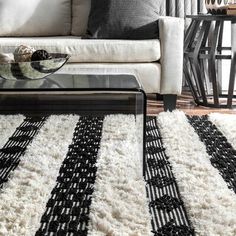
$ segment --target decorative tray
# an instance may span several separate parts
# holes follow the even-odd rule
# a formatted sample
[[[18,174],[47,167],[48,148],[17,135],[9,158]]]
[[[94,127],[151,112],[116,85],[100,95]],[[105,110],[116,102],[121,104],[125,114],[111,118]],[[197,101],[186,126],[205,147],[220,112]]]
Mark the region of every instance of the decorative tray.
[[[49,53],[49,58],[45,60],[28,61],[22,62],[20,62],[0,63],[0,77],[4,79],[13,80],[31,80],[42,79],[51,74],[54,73],[62,67],[68,60],[70,56],[67,54],[53,53]]]

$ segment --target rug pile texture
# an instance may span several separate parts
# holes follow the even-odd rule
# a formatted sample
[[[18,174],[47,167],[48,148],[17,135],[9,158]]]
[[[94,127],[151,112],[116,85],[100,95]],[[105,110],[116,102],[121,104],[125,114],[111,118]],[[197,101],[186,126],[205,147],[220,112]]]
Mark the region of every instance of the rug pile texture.
[[[142,175],[142,165],[138,151],[141,144],[137,134],[137,129],[140,125],[139,118],[131,115],[111,115],[103,117],[89,117],[74,115],[56,115],[45,117],[26,117],[22,115],[0,115],[0,236],[54,236],[152,236],[236,236],[236,115],[211,114],[207,116],[187,116],[182,112],[176,111],[171,113],[162,113],[155,117],[147,117],[146,126],[146,150],[145,161],[146,167],[145,176]]]

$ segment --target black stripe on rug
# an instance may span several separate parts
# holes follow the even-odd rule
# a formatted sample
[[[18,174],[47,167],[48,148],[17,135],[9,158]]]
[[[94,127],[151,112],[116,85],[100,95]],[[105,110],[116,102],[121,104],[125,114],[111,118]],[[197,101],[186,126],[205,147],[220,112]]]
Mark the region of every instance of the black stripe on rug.
[[[194,230],[189,219],[179,191],[177,183],[175,178],[172,172],[171,166],[165,153],[165,150],[157,123],[156,118],[147,117],[146,138],[146,163],[147,169],[145,174],[147,195],[149,199],[149,207],[152,217],[152,224],[153,232],[155,236],[168,236],[172,235],[175,236],[179,235],[184,236],[190,236],[195,235]]]
[[[189,122],[195,130],[199,137],[201,141],[205,144],[207,152],[210,157],[211,165],[217,168],[223,178],[226,182],[229,188],[233,190],[236,194],[236,151],[232,146],[227,140],[227,139],[218,129],[208,118],[207,116],[187,116]]]
[[[9,138],[7,142],[0,151],[0,188],[2,188],[3,184],[6,183],[9,178],[10,175],[18,165],[20,161],[20,157],[23,155],[29,144],[33,139],[34,136],[38,133],[40,129],[43,125],[46,119],[46,117],[26,117],[22,123],[15,131],[11,137]]]
[[[96,168],[97,154],[99,149],[102,132],[103,121],[103,117],[81,117],[76,126],[72,142],[60,169],[56,185],[52,191],[51,196],[46,206],[46,209],[41,219],[41,225],[35,236],[56,235],[60,236],[69,235],[78,235],[83,236],[87,235],[87,228],[91,202],[91,198],[96,177],[97,166]]]

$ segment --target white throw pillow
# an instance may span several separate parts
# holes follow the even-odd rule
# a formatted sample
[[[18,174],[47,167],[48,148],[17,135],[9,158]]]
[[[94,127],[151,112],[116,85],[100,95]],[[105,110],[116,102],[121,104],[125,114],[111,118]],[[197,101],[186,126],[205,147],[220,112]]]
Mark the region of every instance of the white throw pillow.
[[[86,34],[87,27],[88,23],[88,21],[91,5],[91,0],[72,0],[72,35],[78,36],[82,36]]]
[[[41,36],[64,35],[69,35],[71,30],[71,0],[0,0],[0,36]]]

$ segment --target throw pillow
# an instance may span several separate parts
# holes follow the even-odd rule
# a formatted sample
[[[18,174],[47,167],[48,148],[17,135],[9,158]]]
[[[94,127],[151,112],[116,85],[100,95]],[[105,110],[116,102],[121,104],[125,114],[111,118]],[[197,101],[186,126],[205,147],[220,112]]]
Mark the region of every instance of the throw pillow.
[[[71,0],[0,0],[0,36],[50,36],[65,35],[69,35],[71,30]]]
[[[87,27],[91,4],[91,0],[72,0],[72,27],[71,34],[77,36],[82,36],[86,34]]]
[[[87,32],[87,36],[91,38],[114,39],[152,39],[158,37],[158,23],[160,4],[160,0],[92,0]]]

